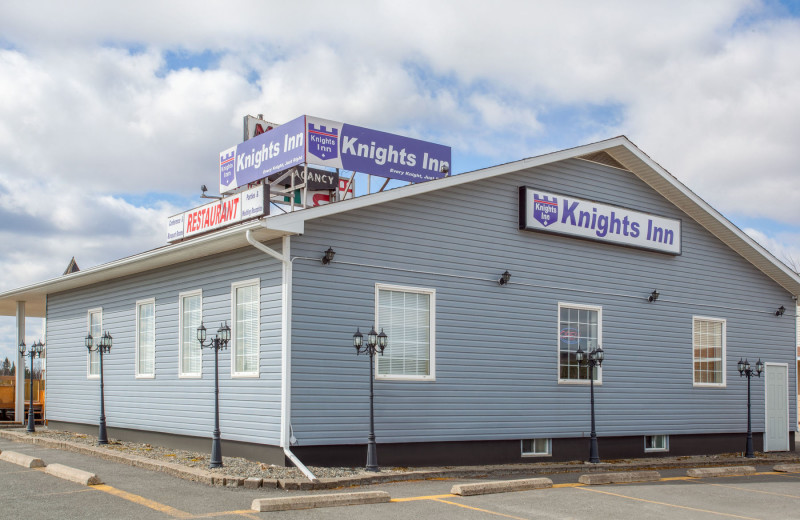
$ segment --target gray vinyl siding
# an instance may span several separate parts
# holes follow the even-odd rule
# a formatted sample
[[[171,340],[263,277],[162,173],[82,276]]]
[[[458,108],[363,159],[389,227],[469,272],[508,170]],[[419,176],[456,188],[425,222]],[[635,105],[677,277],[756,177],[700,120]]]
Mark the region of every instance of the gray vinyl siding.
[[[202,288],[202,316],[209,335],[215,334],[221,322],[231,323],[231,283],[255,278],[260,279],[260,378],[231,378],[231,348],[220,351],[220,423],[222,438],[268,444],[278,444],[280,427],[281,325],[281,268],[278,262],[253,248],[249,247],[79,289],[47,296],[47,416],[51,420],[96,424],[99,416],[99,379],[87,379],[87,350],[84,346],[88,309],[103,307],[103,329],[110,331],[114,339],[111,352],[104,356],[105,401],[108,426],[198,436],[210,436],[213,429],[214,407],[214,356],[212,348],[202,350],[202,378],[178,378],[179,364],[179,293]],[[155,351],[155,379],[135,379],[135,301],[155,297],[156,342]]]
[[[783,319],[773,315],[780,305],[793,310],[791,295],[629,172],[581,160],[562,162],[305,222],[305,234],[291,240],[294,260],[292,352],[292,427],[300,445],[365,443],[369,424],[369,358],[355,355],[351,337],[357,326],[365,333],[375,319],[375,283],[436,289],[435,381],[375,381],[376,434],[379,443],[589,436],[589,386],[558,383],[558,303],[602,306],[604,361],[601,385],[596,387],[597,428],[599,436],[740,432],[746,429],[746,383],[735,370],[739,356],[789,364],[789,382],[795,381],[795,321],[788,311]],[[518,229],[518,187],[523,185],[682,220],[683,255],[677,256]],[[693,387],[692,316],[727,319],[725,388]],[[753,425],[756,432],[764,429],[764,380],[753,380]],[[333,264],[324,267],[319,260],[330,245],[337,252]],[[795,392],[790,383],[790,425],[797,425]],[[505,288],[496,281],[507,268],[513,276]],[[645,299],[654,288],[661,292],[660,300],[651,304]]]

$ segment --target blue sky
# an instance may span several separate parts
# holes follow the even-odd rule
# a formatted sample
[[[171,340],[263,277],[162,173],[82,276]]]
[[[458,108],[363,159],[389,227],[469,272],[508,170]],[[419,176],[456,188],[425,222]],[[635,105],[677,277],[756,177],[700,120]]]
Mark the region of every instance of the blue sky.
[[[0,239],[9,246],[0,250],[0,292],[60,275],[73,255],[83,269],[165,244],[165,217],[201,203],[199,185],[216,186],[218,152],[241,140],[242,115],[260,113],[278,124],[306,114],[446,144],[453,149],[453,172],[460,173],[624,134],[705,200],[781,258],[800,259],[800,146],[800,3],[750,0],[649,2],[621,1],[377,2],[229,2],[217,4],[143,1],[124,6],[78,0],[71,2],[6,3],[0,21]],[[14,319],[0,316],[0,358],[13,353]],[[42,326],[30,321],[29,342],[39,338]]]

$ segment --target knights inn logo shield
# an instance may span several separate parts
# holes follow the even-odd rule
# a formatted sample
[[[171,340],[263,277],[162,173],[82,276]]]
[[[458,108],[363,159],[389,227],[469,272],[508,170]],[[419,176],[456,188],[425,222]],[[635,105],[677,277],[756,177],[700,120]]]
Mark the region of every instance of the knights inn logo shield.
[[[321,125],[318,127],[310,122],[308,125],[308,152],[324,160],[336,159],[338,156],[338,141],[339,137],[337,128],[333,128],[329,129]]]
[[[221,183],[226,186],[229,186],[235,177],[235,163],[236,147],[233,147],[220,153],[220,175]]]
[[[538,194],[534,193],[534,202],[533,215],[536,220],[544,226],[546,227],[558,221],[558,202],[557,197],[551,197],[549,198],[545,196],[540,197]]]

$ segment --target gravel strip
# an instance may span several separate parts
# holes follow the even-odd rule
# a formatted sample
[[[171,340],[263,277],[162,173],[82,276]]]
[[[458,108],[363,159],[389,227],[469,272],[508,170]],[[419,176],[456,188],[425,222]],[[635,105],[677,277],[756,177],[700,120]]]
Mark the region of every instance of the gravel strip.
[[[380,473],[366,472],[363,467],[308,467],[320,481],[313,485],[297,468],[272,465],[237,457],[223,457],[224,468],[208,469],[210,453],[170,449],[162,446],[109,439],[109,445],[98,446],[96,436],[39,427],[35,433],[26,434],[24,428],[8,429],[7,431],[57,442],[69,442],[92,446],[94,450],[105,450],[165,462],[208,475],[241,479],[254,478],[289,483],[282,486],[286,489],[323,489],[332,487],[355,486],[398,480],[436,478],[477,478],[491,476],[524,476],[579,472],[636,471],[634,470],[714,466],[748,463],[798,463],[800,458],[796,452],[776,453],[756,453],[756,459],[743,459],[741,454],[734,453],[699,456],[679,456],[633,459],[605,460],[600,464],[595,465],[580,461],[554,463],[550,462],[482,466],[432,467],[424,468],[382,467]]]
[[[240,458],[223,456],[223,468],[209,469],[210,453],[171,449],[155,445],[125,441],[109,438],[109,445],[97,446],[97,437],[92,435],[49,429],[39,427],[36,432],[28,435],[58,441],[68,441],[129,454],[141,456],[156,460],[209,471],[215,474],[245,478],[251,477],[267,479],[305,479],[304,475],[296,467],[283,467]],[[310,467],[309,469],[319,478],[336,478],[371,475],[362,468]],[[11,431],[25,432],[24,428]]]

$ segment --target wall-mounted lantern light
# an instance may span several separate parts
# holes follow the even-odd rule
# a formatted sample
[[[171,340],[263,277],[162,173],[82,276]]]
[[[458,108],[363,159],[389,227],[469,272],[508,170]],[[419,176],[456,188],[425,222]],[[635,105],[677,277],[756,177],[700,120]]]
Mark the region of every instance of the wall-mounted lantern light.
[[[335,251],[330,246],[325,252],[324,256],[321,260],[323,265],[327,265],[331,263],[335,255]]]
[[[498,284],[502,286],[508,284],[510,280],[511,276],[511,275],[507,269],[501,276],[499,280],[498,279]]]
[[[648,297],[648,301],[652,303],[653,302],[654,302],[659,299],[660,293],[656,290],[654,289],[650,295]]]

